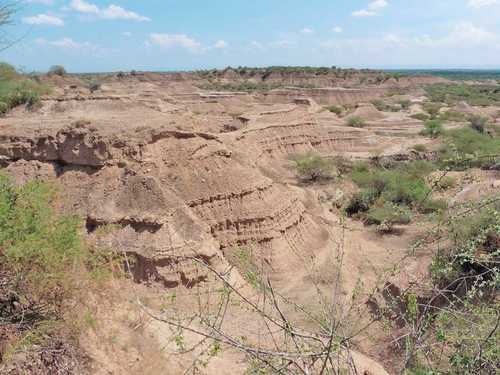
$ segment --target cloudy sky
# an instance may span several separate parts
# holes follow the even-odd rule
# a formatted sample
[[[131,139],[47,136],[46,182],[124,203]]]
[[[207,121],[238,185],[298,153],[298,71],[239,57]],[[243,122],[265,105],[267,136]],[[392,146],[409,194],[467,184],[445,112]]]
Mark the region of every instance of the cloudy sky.
[[[388,68],[500,68],[500,0],[226,0],[22,0],[22,5],[14,24],[4,31],[13,39],[22,38],[15,47],[1,53],[0,59],[29,70],[46,71],[50,65],[63,64],[71,72],[135,70],[179,70],[233,66],[301,65]]]

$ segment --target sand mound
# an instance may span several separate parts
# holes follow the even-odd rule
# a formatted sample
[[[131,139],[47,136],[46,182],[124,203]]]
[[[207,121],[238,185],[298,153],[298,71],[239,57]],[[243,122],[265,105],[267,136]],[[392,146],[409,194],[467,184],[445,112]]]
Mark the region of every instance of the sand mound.
[[[421,104],[412,104],[409,109],[410,115],[420,114],[425,113]]]
[[[347,116],[345,117],[348,119],[357,116],[369,121],[374,121],[383,119],[386,117],[382,112],[377,110],[371,103],[361,103],[359,105],[354,112]]]
[[[464,101],[460,101],[462,102],[457,103],[453,109],[454,110],[459,112],[468,113],[474,113],[474,108]]]

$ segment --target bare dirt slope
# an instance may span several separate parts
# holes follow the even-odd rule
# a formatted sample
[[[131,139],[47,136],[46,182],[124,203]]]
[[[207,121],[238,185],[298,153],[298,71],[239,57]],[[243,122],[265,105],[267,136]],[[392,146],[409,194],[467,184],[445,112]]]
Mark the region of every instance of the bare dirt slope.
[[[358,287],[366,297],[377,285],[377,276],[405,254],[403,244],[411,236],[382,238],[363,231],[359,224],[349,223],[346,231],[338,214],[321,205],[322,189],[298,185],[288,159],[290,154],[314,151],[323,155],[343,155],[357,159],[375,155],[407,155],[410,145],[428,142],[417,135],[423,123],[404,114],[381,113],[370,104],[360,105],[353,114],[367,117],[368,126],[361,129],[345,126],[345,120],[326,110],[323,105],[365,102],[382,95],[393,86],[388,80],[382,86],[318,89],[284,89],[262,93],[214,92],[200,89],[191,76],[150,74],[106,79],[99,91],[90,94],[78,77],[52,78],[53,93],[42,100],[41,106],[32,112],[18,109],[0,120],[0,162],[19,183],[34,178],[54,181],[60,188],[60,210],[80,214],[85,220],[85,230],[90,239],[102,226],[113,224],[118,228],[105,238],[107,245],[135,256],[138,262],[134,269],[134,281],[154,284],[151,290],[141,287],[141,295],[153,296],[171,290],[185,292],[196,286],[209,285],[207,277],[180,256],[202,259],[222,271],[235,261],[237,248],[252,248],[277,289],[297,303],[313,307],[318,304],[314,290],[328,291],[335,280],[322,278],[323,270],[333,267],[340,248],[344,254],[341,290],[342,298],[349,299]],[[140,337],[153,336],[136,349],[139,363],[147,363],[154,354],[156,363],[161,363],[167,333],[150,320]],[[241,355],[232,352],[209,364],[206,373],[241,373],[244,369]],[[362,374],[385,374],[384,368],[360,351],[354,355]],[[123,363],[109,360],[110,352],[88,344],[89,350],[98,363],[108,361],[110,373],[123,373]],[[231,319],[235,331],[251,319],[251,314],[236,309]],[[164,360],[171,365],[169,373],[182,373],[185,369],[175,357],[165,355]],[[111,315],[132,308],[118,298]],[[160,374],[165,364],[143,371]],[[119,322],[112,327],[103,327],[104,332],[121,329]],[[134,365],[131,373],[141,373],[141,366]],[[396,86],[417,84],[412,81],[392,84]],[[98,365],[94,373],[105,373]]]

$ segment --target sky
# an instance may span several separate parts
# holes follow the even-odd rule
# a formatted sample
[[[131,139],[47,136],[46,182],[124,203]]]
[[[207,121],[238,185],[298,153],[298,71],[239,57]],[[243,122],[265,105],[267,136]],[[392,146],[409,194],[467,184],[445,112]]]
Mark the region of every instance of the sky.
[[[298,65],[396,69],[455,68],[500,68],[500,0],[216,0],[22,0],[13,24],[3,31],[13,40],[20,39],[13,47],[0,53],[0,59],[28,71],[45,71],[52,65],[63,65],[70,72],[101,72],[140,70],[164,71],[221,68],[228,66],[245,66]]]

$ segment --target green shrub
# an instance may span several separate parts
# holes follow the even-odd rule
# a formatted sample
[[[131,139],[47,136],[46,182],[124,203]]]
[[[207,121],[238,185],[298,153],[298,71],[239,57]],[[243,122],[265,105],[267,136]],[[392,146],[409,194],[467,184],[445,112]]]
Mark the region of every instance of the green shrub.
[[[362,117],[358,116],[353,116],[349,118],[348,117],[346,124],[351,127],[362,128],[366,126],[366,122]]]
[[[424,160],[418,160],[407,163],[404,167],[399,168],[404,169],[405,173],[412,178],[417,179],[423,179],[436,169],[436,166],[432,162]]]
[[[4,62],[0,62],[0,81],[11,81],[18,78],[19,76],[15,68],[11,65]]]
[[[432,213],[446,210],[448,207],[446,200],[442,199],[434,199],[428,198],[419,204],[418,209],[421,213],[426,214],[430,214]]]
[[[365,218],[365,222],[370,225],[377,225],[386,224],[390,226],[397,224],[406,224],[410,223],[412,216],[410,211],[408,208],[399,206],[386,202],[383,206],[370,208],[366,214]]]
[[[0,102],[0,115],[4,115],[8,112],[9,108],[9,106],[4,102]]]
[[[498,343],[499,334],[498,330],[500,305],[497,297],[500,277],[498,259],[500,248],[500,196],[496,195],[477,202],[468,202],[465,207],[460,207],[443,221],[436,238],[442,244],[433,259],[430,269],[437,298],[442,298],[438,308],[419,317],[420,320],[427,320],[431,323],[426,327],[425,352],[416,353],[415,368],[420,368],[423,374],[497,374],[500,355]],[[424,372],[424,363],[430,367],[429,371]],[[427,358],[436,358],[436,361],[426,362]]]
[[[495,105],[500,102],[500,92],[497,86],[493,85],[478,85],[456,84],[437,84],[433,85],[425,86],[426,94],[432,102],[443,102],[451,105],[465,100],[469,105],[476,106],[490,106]]]
[[[398,168],[391,170],[387,170],[380,168],[368,168],[363,164],[354,166],[351,175],[352,179],[362,190],[352,198],[344,211],[350,216],[360,212],[366,212],[376,200],[412,208],[418,208],[420,204],[429,196],[431,190],[425,181],[425,177],[435,168],[432,163],[424,161],[414,161],[406,164]]]
[[[50,67],[48,74],[51,75],[65,76],[66,75],[66,71],[64,67],[60,65],[54,65]]]
[[[488,123],[488,118],[480,116],[481,115],[471,115],[468,119],[471,128],[476,131],[480,133],[484,133],[487,125]]]
[[[418,152],[426,152],[428,150],[426,146],[427,145],[421,144],[417,144],[413,146],[412,149]]]
[[[437,284],[444,284],[466,275],[471,282],[475,282],[477,290],[481,287],[497,289],[499,273],[498,256],[500,249],[500,202],[497,195],[478,202],[473,202],[463,214],[451,217],[446,226],[449,246],[438,253],[434,258],[431,267],[431,273]]]
[[[444,177],[440,179],[437,183],[437,187],[441,190],[447,190],[455,186],[456,184],[456,179],[450,176],[444,176]]]
[[[435,138],[443,134],[444,130],[442,123],[438,120],[429,120],[424,123],[424,129],[421,133],[422,135],[427,136],[433,138]]]
[[[371,104],[373,104],[377,110],[381,111],[385,111],[387,108],[387,104],[383,101],[379,99],[374,99],[376,100],[371,101]]]
[[[246,92],[263,91],[267,91],[282,88],[289,86],[281,82],[257,82],[250,80],[244,80],[246,81],[234,82],[227,83],[229,82],[214,81],[199,85],[198,87],[204,90],[217,91]],[[302,88],[311,89],[317,87],[312,84],[303,83],[305,84],[297,84],[293,86]]]
[[[446,145],[440,151],[440,161],[443,167],[450,167],[456,169],[461,170],[473,167],[485,168],[489,168],[497,164],[500,160],[500,138],[480,133],[469,127],[458,129],[454,129],[450,130],[445,133],[445,141]]]
[[[447,110],[446,112],[440,113],[438,117],[440,121],[447,121],[451,122],[456,121],[454,122],[460,121],[464,121],[466,117],[464,113],[452,110]]]
[[[454,349],[447,355],[450,369],[449,374],[494,374],[498,372],[498,365],[500,357],[500,350],[498,346],[498,313],[500,306],[498,303],[467,303],[458,313],[448,310],[441,311],[437,316],[436,321],[435,332],[442,333],[442,342],[443,346]]]
[[[29,108],[36,104],[39,100],[40,96],[49,92],[48,88],[44,85],[39,83],[34,80],[25,77],[12,70],[13,68],[7,64],[0,64],[0,74],[2,71],[7,72],[0,78],[0,102],[6,105],[1,105],[0,114],[5,114],[11,109],[19,105],[25,105]]]
[[[416,204],[422,200],[429,192],[429,188],[423,180],[419,179],[405,178],[406,176],[402,176],[404,179],[398,183],[397,178],[400,177],[396,174],[393,174],[387,182],[387,185],[381,195],[385,200],[397,204],[411,206]]]
[[[54,342],[70,344],[80,335],[81,315],[80,306],[88,291],[100,287],[97,283],[106,279],[112,274],[111,269],[119,269],[122,259],[110,252],[102,252],[89,248],[85,245],[81,236],[82,222],[78,217],[58,214],[52,206],[55,198],[55,191],[50,185],[40,182],[29,182],[21,186],[14,186],[10,179],[0,173],[0,272],[2,276],[1,293],[6,291],[15,298],[4,305],[0,300],[0,325],[8,329],[14,327],[8,337],[2,337],[0,348],[0,356],[5,364],[15,354],[20,351],[27,355],[41,353]],[[13,302],[20,305],[11,310],[9,305]]]
[[[337,155],[333,157],[330,160],[335,171],[338,176],[342,176],[346,174],[351,172],[353,165],[352,161],[342,155]]]
[[[430,199],[431,190],[426,181],[426,177],[436,168],[430,161],[412,161],[391,170],[381,168],[371,167],[365,163],[358,163],[354,165],[351,174],[352,179],[362,190],[352,196],[344,209],[348,216],[355,216],[363,218],[367,224],[374,224],[381,225],[380,232],[391,232],[393,224],[408,223],[411,219],[410,209],[418,210],[424,213],[430,213],[446,208],[446,202]]]
[[[327,110],[331,112],[337,114],[335,115],[339,116],[343,113],[343,109],[342,108],[338,106],[333,105],[331,106],[326,107]]]
[[[429,115],[431,119],[436,119],[439,114],[442,107],[442,105],[438,103],[431,103],[427,102],[423,104],[423,108]]]
[[[375,107],[377,110],[387,112],[395,112],[399,111],[402,107],[403,106],[399,106],[391,105],[385,102],[380,99],[376,99],[371,102]]]
[[[410,116],[411,118],[416,119],[421,121],[425,121],[429,120],[429,116],[424,113],[418,113]]]
[[[51,202],[54,196],[53,190],[46,184],[38,182],[30,182],[18,188],[14,187],[7,177],[0,175],[0,246],[4,249],[2,257],[4,265],[18,274],[23,275],[31,290],[35,290],[38,297],[54,303],[59,303],[53,299],[63,298],[66,285],[71,283],[70,275],[64,271],[70,269],[75,262],[82,259],[82,244],[79,233],[80,221],[74,217],[56,215],[51,206]]]
[[[465,216],[456,217],[449,224],[450,237],[453,241],[454,247],[459,248],[466,246],[469,241],[474,240],[486,241],[487,239],[482,235],[484,232],[489,233],[499,233],[500,227],[497,226],[500,225],[500,202],[495,200],[495,196],[490,200],[494,202],[486,207],[473,210],[472,212]],[[475,204],[476,208],[482,205]]]
[[[319,179],[326,179],[334,177],[334,174],[336,170],[333,161],[316,154],[312,153],[309,153],[301,155],[295,155],[291,158],[295,164],[296,171],[300,179],[307,181],[315,181]]]
[[[101,83],[94,81],[93,81],[89,83],[88,87],[90,92],[93,93],[101,89]]]
[[[402,108],[402,109],[407,110],[408,110],[411,105],[411,101],[409,100],[401,100],[397,102],[399,103],[397,104],[400,104]]]
[[[347,215],[351,217],[361,213],[367,212],[378,197],[380,193],[374,189],[364,189],[359,192],[353,195],[345,206],[344,210]]]

